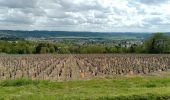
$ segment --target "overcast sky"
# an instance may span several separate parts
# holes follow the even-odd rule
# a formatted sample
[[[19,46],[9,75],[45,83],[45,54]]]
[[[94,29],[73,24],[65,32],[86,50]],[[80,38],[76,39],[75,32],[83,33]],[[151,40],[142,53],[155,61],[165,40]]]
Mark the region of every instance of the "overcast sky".
[[[102,32],[100,31],[115,32],[155,32],[162,31],[160,32],[170,31],[170,0],[0,0],[0,29],[3,30],[44,30],[67,31],[97,31]]]

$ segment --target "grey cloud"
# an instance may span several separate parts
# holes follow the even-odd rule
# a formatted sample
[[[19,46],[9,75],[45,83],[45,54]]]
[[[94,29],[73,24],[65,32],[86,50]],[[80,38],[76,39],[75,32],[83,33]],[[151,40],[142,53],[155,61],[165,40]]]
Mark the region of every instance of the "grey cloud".
[[[31,15],[38,16],[42,16],[46,15],[46,13],[43,9],[39,8],[33,8],[35,9],[31,8],[27,8],[25,9],[16,9],[14,10],[19,10],[20,11],[26,15],[33,14]]]
[[[143,20],[145,24],[152,25],[157,25],[162,24],[160,23],[164,20],[158,17],[154,17],[156,18],[148,18]]]
[[[143,20],[145,27],[157,27],[159,30],[159,28],[163,28],[164,27],[165,28],[170,26],[170,21],[165,21],[168,19],[159,17],[155,17],[153,18],[148,18]]]
[[[38,0],[0,0],[0,5],[1,7],[14,8],[32,8],[36,7],[37,1]]]
[[[29,25],[33,23],[34,21],[33,22],[33,17],[31,16],[26,15],[23,13],[19,11],[11,11],[10,13],[6,14],[3,15],[0,21],[1,21],[1,23],[16,24],[28,24]]]
[[[80,1],[76,3],[76,2],[69,0],[58,0],[57,3],[62,6],[64,10],[69,11],[75,11],[73,12],[82,11],[97,10],[102,10],[102,11],[106,9],[107,8],[103,8],[99,3],[97,0],[90,0],[90,2],[86,0],[78,0]]]
[[[162,4],[170,1],[168,0],[137,0],[138,2],[149,5],[156,5],[154,4],[158,5],[156,4]]]
[[[10,29],[18,28],[16,29],[27,29],[26,25],[27,26],[32,26],[33,29],[42,29],[65,30],[86,31],[90,30],[91,31],[99,31],[108,30],[112,31],[116,30],[117,31],[125,31],[129,29],[133,30],[137,29],[140,30],[149,31],[144,29],[147,27],[158,26],[167,26],[170,21],[169,19],[170,13],[163,9],[169,9],[162,6],[154,6],[151,9],[150,5],[160,5],[158,4],[166,5],[170,5],[169,3],[170,0],[0,0],[0,29],[2,29],[5,27],[2,25],[6,25]],[[155,10],[154,7],[158,7],[163,10],[159,10]]]

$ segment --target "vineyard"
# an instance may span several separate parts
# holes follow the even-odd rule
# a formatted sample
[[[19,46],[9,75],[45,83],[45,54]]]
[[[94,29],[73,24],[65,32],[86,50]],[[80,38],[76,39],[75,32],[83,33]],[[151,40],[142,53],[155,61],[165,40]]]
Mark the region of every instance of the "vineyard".
[[[0,79],[3,80],[10,79],[27,78],[31,79],[50,80],[69,80],[90,79],[98,76],[131,75],[142,75],[154,72],[157,72],[166,71],[170,69],[170,55],[160,55],[162,54],[157,55],[151,54],[153,55],[147,54],[95,54],[91,55],[85,54],[79,54],[71,55],[67,54],[59,55],[41,54],[43,55],[0,55]]]

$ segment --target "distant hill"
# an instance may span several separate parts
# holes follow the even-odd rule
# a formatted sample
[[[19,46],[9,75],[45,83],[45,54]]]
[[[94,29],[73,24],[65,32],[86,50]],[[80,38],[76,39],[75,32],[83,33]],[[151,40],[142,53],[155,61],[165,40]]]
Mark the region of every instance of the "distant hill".
[[[1,39],[3,37],[8,38],[12,37],[17,38],[49,38],[54,37],[52,38],[57,37],[55,38],[60,37],[65,38],[69,37],[73,37],[77,38],[81,37],[90,38],[115,38],[119,37],[124,38],[128,37],[133,38],[141,39],[142,38],[146,38],[150,36],[150,34],[148,33],[141,33],[135,32],[137,33],[131,32],[75,32],[59,31],[21,31],[5,30],[0,30],[0,35]],[[166,33],[169,34],[170,34],[170,33]]]

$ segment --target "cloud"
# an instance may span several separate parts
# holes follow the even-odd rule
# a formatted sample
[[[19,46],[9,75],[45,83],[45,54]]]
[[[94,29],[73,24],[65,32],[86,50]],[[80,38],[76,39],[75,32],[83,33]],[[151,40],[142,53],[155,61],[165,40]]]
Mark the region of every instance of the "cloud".
[[[137,0],[138,2],[149,5],[154,5],[157,4],[155,5],[159,4],[163,4],[169,2],[169,0]]]
[[[36,4],[37,4],[36,0],[16,0],[18,1],[14,0],[0,0],[0,6],[2,7],[15,8],[33,8],[37,6]]]
[[[67,0],[10,0],[0,0],[0,29],[10,29],[39,30],[43,29],[44,30],[48,30],[79,31],[160,31],[170,31],[169,27],[170,19],[170,12],[168,11],[170,8],[170,0],[73,0],[75,1]]]
[[[29,24],[33,23],[33,17],[31,15],[27,15],[20,11],[12,10],[10,10],[7,14],[3,15],[1,19],[1,22],[12,24]]]

